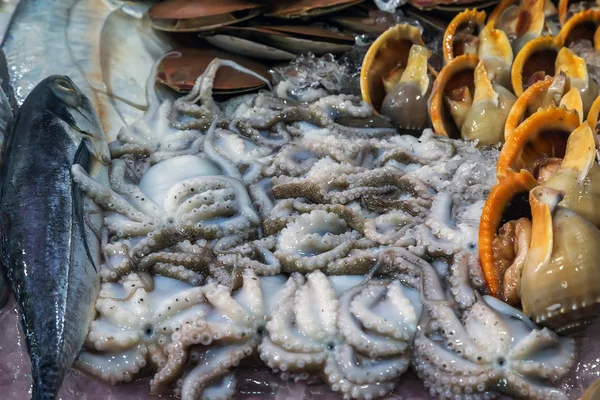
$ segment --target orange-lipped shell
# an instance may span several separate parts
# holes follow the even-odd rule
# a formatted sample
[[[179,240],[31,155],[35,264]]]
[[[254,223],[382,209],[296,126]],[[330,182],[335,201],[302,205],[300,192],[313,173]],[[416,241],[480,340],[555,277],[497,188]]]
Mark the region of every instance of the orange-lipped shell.
[[[595,34],[600,24],[600,11],[591,9],[589,10],[585,10],[573,15],[563,26],[558,35],[562,37],[565,46],[569,46],[573,42],[582,39],[586,39],[593,43]]]
[[[158,67],[157,80],[179,92],[187,92],[191,90],[196,80],[205,70],[213,59],[218,58],[231,60],[269,79],[268,67],[260,63],[232,54],[209,48],[203,49],[181,49],[176,51],[182,56],[164,58]],[[228,67],[223,67],[217,72],[214,82],[214,94],[240,93],[255,90],[262,87],[266,84],[259,79]]]
[[[389,29],[377,38],[370,47],[364,58],[361,71],[360,84],[363,100],[373,106],[378,113],[382,102],[386,95],[386,90],[384,82],[391,76],[395,74],[399,76],[401,71],[406,67],[411,47],[415,44],[425,47],[418,28],[407,24],[400,24]]]
[[[515,54],[519,52],[527,42],[538,37],[542,34],[545,27],[545,16],[547,8],[546,3],[547,0],[522,0],[519,2],[512,0],[503,0],[496,8],[490,16],[488,23],[493,25],[497,29],[503,30],[512,40],[512,44]]]
[[[576,7],[582,9],[587,6],[591,2],[584,0],[559,0],[558,7],[558,11],[559,21],[561,26],[565,24],[572,15],[572,11],[569,10],[574,4],[578,3],[582,3],[583,7]]]
[[[526,88],[536,82],[532,82],[532,78],[535,79],[536,74],[543,72],[541,79],[546,75],[554,76],[555,72],[555,63],[559,52],[563,45],[562,36],[543,36],[532,40],[524,46],[515,58],[511,71],[511,79],[513,91],[517,97],[521,96]]]
[[[502,149],[498,159],[496,172],[499,179],[506,176],[509,169],[516,170],[531,167],[537,160],[547,157],[555,157],[562,158],[565,154],[568,137],[580,124],[580,119],[577,112],[568,110],[564,107],[550,107],[538,110],[519,125],[510,136]]]
[[[479,256],[487,286],[491,294],[496,297],[501,298],[502,283],[504,271],[500,271],[495,265],[493,243],[500,227],[506,222],[524,217],[530,217],[529,208],[527,201],[529,191],[539,184],[527,170],[522,170],[517,173],[509,169],[506,175],[493,187],[485,203],[481,216],[478,239],[479,243]]]
[[[484,27],[486,15],[485,11],[478,11],[475,9],[468,9],[455,16],[446,29],[444,35],[442,48],[445,65],[458,56],[464,54],[477,54],[478,44],[478,36]]]
[[[342,10],[365,1],[363,0],[278,0],[272,2],[272,5],[266,16],[289,19],[323,15]]]
[[[220,27],[229,25],[252,18],[258,15],[264,5],[257,2],[242,0],[220,0],[216,2],[200,0],[168,0],[157,4],[150,8],[148,12],[153,27],[160,30],[178,32],[197,32],[211,30]]]
[[[600,112],[600,96],[598,96],[592,104],[589,111],[586,119],[592,130],[596,133],[597,133],[597,125],[599,120]]]
[[[479,62],[478,56],[466,54],[455,58],[441,70],[433,85],[430,107],[430,115],[435,132],[441,135],[453,138],[461,138],[461,127],[457,126],[446,99],[447,96],[452,96],[452,94],[465,88],[472,95],[474,92],[474,72]]]
[[[520,97],[518,97],[509,114],[506,122],[504,132],[506,141],[510,137],[519,124],[539,109],[551,106],[558,106],[564,96],[570,89],[570,82],[567,76],[563,73],[554,77],[546,76],[544,80],[539,81],[528,87]],[[575,109],[580,112],[579,108],[571,107],[568,106],[569,109]]]
[[[494,9],[489,16],[487,23],[491,23],[496,29],[501,29],[503,24],[502,21],[510,15],[507,14],[513,14],[518,12],[518,6],[519,0],[502,0]],[[504,15],[506,12],[507,16]]]

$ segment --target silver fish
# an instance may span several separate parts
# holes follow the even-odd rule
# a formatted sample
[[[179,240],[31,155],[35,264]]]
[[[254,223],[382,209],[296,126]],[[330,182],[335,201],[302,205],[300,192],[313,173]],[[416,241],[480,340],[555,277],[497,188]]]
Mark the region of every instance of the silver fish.
[[[84,209],[92,204],[72,182],[71,169],[74,164],[79,164],[88,171],[97,170],[99,165],[108,165],[111,159],[100,122],[89,100],[67,76],[51,76],[41,81],[31,92],[17,113],[14,126],[9,136],[0,189],[0,255],[19,306],[31,364],[33,381],[32,400],[54,400],[65,374],[82,346],[94,313],[93,309],[100,282],[98,271],[101,262],[100,243],[87,222],[89,216]]]
[[[3,163],[5,146],[9,131],[12,128],[14,121],[13,113],[8,99],[1,87],[0,88],[0,166]],[[8,300],[9,290],[5,277],[6,272],[0,262],[0,309],[4,306]]]

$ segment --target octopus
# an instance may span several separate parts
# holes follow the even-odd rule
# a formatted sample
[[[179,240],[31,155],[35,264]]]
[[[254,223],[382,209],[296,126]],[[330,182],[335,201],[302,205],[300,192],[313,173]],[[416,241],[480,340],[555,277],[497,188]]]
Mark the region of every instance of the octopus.
[[[574,363],[576,355],[574,339],[564,338],[546,328],[540,329],[519,311],[490,296],[482,296],[473,291],[474,302],[458,315],[445,295],[440,278],[432,265],[421,259],[405,253],[406,262],[420,267],[423,292],[423,314],[414,344],[413,366],[432,395],[444,398],[493,398],[500,393],[532,399],[567,399],[566,394],[552,385],[565,376]],[[466,254],[459,254],[454,257],[454,262],[461,263],[465,261]]]
[[[416,291],[403,285],[397,280],[387,282],[365,281],[340,293],[341,276],[328,278],[320,271],[314,271],[304,278],[300,275],[292,276],[288,282],[285,296],[266,327],[266,334],[260,346],[260,357],[263,362],[286,378],[307,379],[313,374],[320,375],[333,391],[340,393],[344,398],[365,399],[383,397],[394,389],[396,380],[409,368],[411,343],[416,331],[420,305]]]
[[[301,96],[282,80],[273,93],[248,94],[220,104],[211,97],[215,72],[224,65],[248,72],[227,60],[214,60],[186,97],[159,100],[153,80],[148,81],[149,110],[139,122],[124,128],[110,148],[114,158],[107,181],[93,179],[76,165],[72,170],[75,183],[105,211],[104,226],[94,228],[103,241],[102,292],[95,307],[98,312],[77,367],[111,384],[126,382],[150,371],[152,393],[192,398],[225,399],[236,393],[234,370],[244,359],[261,362],[284,379],[310,382],[320,379],[344,398],[373,399],[389,395],[410,367],[416,371],[434,397],[491,398],[501,393],[532,398],[564,398],[564,393],[552,386],[572,367],[575,351],[573,341],[539,328],[515,309],[486,296],[476,243],[480,213],[495,176],[492,162],[499,156],[496,148],[481,150],[471,144],[442,137],[426,129],[420,137],[400,136],[386,122],[374,117],[371,107],[353,95]]]
[[[134,273],[126,276],[118,283],[104,283],[96,306],[99,316],[92,324],[86,343],[86,347],[77,360],[76,367],[111,384],[132,381],[146,366],[156,373],[150,385],[153,392],[160,393],[171,388],[184,398],[195,398],[205,391],[213,395],[227,393],[232,381],[229,370],[255,351],[259,339],[258,332],[264,327],[266,314],[273,304],[266,303],[262,291],[266,287],[274,297],[280,284],[279,278],[263,278],[260,283],[252,270],[246,270],[241,274],[242,286],[232,294],[229,287],[213,283],[202,286],[194,286],[176,279]]]

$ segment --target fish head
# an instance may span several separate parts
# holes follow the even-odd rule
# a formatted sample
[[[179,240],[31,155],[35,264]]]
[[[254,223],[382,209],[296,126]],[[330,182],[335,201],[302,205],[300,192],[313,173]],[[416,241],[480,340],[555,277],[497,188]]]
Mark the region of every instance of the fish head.
[[[49,100],[47,106],[52,113],[63,121],[70,127],[73,140],[80,144],[82,140],[90,152],[98,161],[104,165],[109,165],[111,159],[109,149],[102,126],[96,113],[90,101],[79,89],[71,79],[66,76],[55,75],[46,78],[45,83]]]

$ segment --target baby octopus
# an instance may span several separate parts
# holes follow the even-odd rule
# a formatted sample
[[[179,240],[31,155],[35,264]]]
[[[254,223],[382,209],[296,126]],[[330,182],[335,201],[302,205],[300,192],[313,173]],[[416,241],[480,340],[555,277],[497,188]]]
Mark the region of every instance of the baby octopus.
[[[573,339],[560,337],[546,328],[540,329],[519,311],[490,296],[482,297],[473,291],[475,301],[459,313],[452,307],[442,287],[442,283],[433,266],[403,249],[404,263],[421,268],[423,313],[414,343],[413,366],[432,395],[446,399],[481,399],[494,397],[501,393],[529,399],[567,399],[565,393],[551,385],[566,375],[575,360],[575,343]],[[455,263],[464,263],[466,254],[457,254],[454,258]]]
[[[170,158],[149,168],[138,182],[134,181],[128,173],[128,164],[123,160],[113,160],[110,178],[110,187],[90,178],[77,164],[73,168],[74,179],[84,192],[105,210],[105,226],[110,243],[106,242],[104,247],[108,270],[121,274],[136,269],[157,271],[161,269],[170,276],[176,276],[194,283],[202,278],[197,274],[212,275],[219,273],[214,269],[212,247],[237,242],[251,234],[258,226],[260,220],[243,183],[233,178],[221,175],[218,167],[208,160],[189,155]],[[218,240],[214,245],[206,241]]]
[[[195,398],[204,391],[218,398],[232,389],[232,380],[228,370],[254,351],[259,339],[256,332],[264,326],[266,313],[271,305],[264,302],[261,285],[275,298],[280,279],[264,277],[261,283],[250,269],[242,273],[242,286],[232,294],[228,288],[214,283],[197,287],[166,277],[152,277],[141,274],[130,274],[119,283],[104,283],[101,294],[96,306],[99,316],[92,324],[86,343],[86,348],[79,356],[77,367],[112,384],[129,381],[138,375],[141,369],[148,365],[156,373],[151,383],[152,390],[158,393],[173,390],[185,399]]]
[[[366,281],[348,288],[348,277],[326,277],[320,270],[307,275],[306,280],[300,275],[295,275],[286,283],[285,295],[266,326],[266,335],[260,346],[260,357],[269,367],[287,377],[306,379],[311,375],[320,375],[331,388],[346,398],[367,399],[385,396],[394,389],[398,377],[406,371],[409,365],[411,346],[420,312],[420,305],[417,292],[397,281]]]

